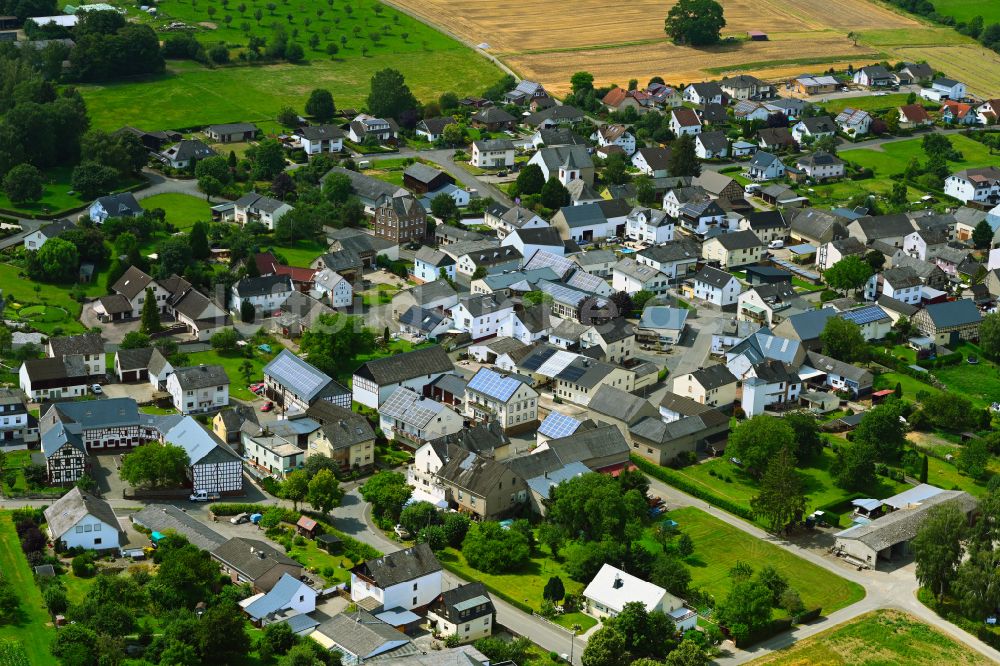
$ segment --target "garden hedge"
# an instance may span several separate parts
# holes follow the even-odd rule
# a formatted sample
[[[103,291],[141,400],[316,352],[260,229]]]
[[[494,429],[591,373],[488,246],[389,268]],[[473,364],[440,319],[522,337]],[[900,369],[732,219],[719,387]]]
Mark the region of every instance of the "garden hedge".
[[[749,507],[732,502],[717,495],[700,486],[694,484],[675,472],[674,470],[656,465],[640,457],[632,456],[631,460],[641,471],[680,490],[712,504],[728,512],[750,521],[754,521],[756,515]]]

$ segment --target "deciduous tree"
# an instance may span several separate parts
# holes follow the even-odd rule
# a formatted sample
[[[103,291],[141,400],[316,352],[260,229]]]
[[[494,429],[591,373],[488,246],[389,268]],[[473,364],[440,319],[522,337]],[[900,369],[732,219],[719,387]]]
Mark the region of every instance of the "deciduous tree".
[[[187,452],[182,448],[169,443],[161,444],[154,442],[135,449],[123,458],[120,473],[121,478],[133,486],[166,487],[175,487],[181,485],[186,479],[187,468],[190,464]]]
[[[830,288],[843,292],[850,290],[857,290],[864,286],[873,273],[872,267],[860,257],[851,255],[836,262],[822,275]]]
[[[325,514],[331,509],[339,504],[344,492],[339,488],[339,483],[335,475],[330,470],[321,470],[309,481],[308,486],[307,500],[316,511]]]
[[[668,11],[665,23],[665,32],[675,43],[696,46],[701,46],[715,44],[720,40],[721,29],[726,26],[726,22],[722,6],[714,0],[681,0]]]
[[[729,454],[737,458],[750,469],[760,473],[767,469],[768,464],[783,448],[791,452],[795,452],[795,434],[792,428],[779,418],[761,414],[739,424],[731,433],[727,447]]]
[[[415,97],[406,84],[403,76],[398,70],[388,68],[377,71],[372,78],[370,84],[370,90],[367,100],[367,105],[369,113],[377,117],[386,118],[397,118],[405,112],[411,111],[417,108],[418,103]]]
[[[962,559],[963,551],[962,540],[966,533],[967,522],[964,514],[954,502],[933,507],[929,510],[912,543],[916,568],[916,576],[922,585],[932,591],[940,601],[954,579],[957,568]]]
[[[306,114],[312,117],[317,121],[323,123],[328,122],[334,118],[336,111],[334,100],[330,91],[323,89],[314,89],[310,94],[305,106],[305,110]]]
[[[697,157],[694,138],[688,134],[683,134],[671,144],[671,150],[668,159],[667,173],[672,177],[695,177],[701,175],[701,164]]]
[[[868,353],[867,344],[859,326],[855,323],[841,317],[834,316],[828,318],[820,335],[820,339],[823,345],[823,353],[835,359],[848,363],[866,360]]]

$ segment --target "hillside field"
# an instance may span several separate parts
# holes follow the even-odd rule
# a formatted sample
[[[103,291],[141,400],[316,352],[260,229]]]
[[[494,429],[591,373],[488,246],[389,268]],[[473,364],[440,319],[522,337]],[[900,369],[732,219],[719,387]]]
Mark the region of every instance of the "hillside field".
[[[663,22],[672,2],[638,0],[610,11],[602,0],[579,0],[570,13],[550,0],[512,0],[498,13],[493,5],[475,0],[389,0],[393,4],[472,45],[481,45],[525,78],[538,80],[560,95],[568,91],[571,74],[582,69],[594,73],[596,85],[625,84],[634,77],[642,84],[657,74],[673,85],[749,72],[767,80],[782,81],[801,74],[906,57],[928,60],[942,69],[945,63],[974,53],[999,66],[944,70],[968,82],[970,89],[982,95],[1000,94],[1000,60],[952,29],[931,25],[916,17],[870,0],[841,0],[834,11],[824,0],[721,0],[727,23],[722,35],[733,39],[715,47],[699,48],[677,46],[665,40]],[[748,30],[766,31],[770,41],[747,41]],[[940,0],[958,5],[976,0]],[[847,37],[848,33],[857,33],[857,44]]]
[[[445,90],[464,95],[480,94],[502,76],[498,68],[456,40],[404,14],[374,0],[357,0],[347,3],[319,0],[285,0],[281,3],[262,0],[235,0],[223,3],[192,0],[163,0],[154,19],[131,4],[120,3],[132,19],[152,26],[164,40],[174,32],[173,24],[180,24],[208,48],[224,43],[233,64],[210,68],[191,61],[169,59],[165,75],[105,85],[80,85],[95,127],[109,130],[130,124],[147,130],[182,129],[223,122],[273,120],[280,108],[290,106],[300,113],[311,89],[328,88],[339,107],[360,107],[367,97],[371,76],[380,69],[395,68],[402,72],[411,90],[422,101],[436,100]],[[279,25],[304,51],[304,62],[297,64],[248,65],[239,59],[252,37],[271,41]],[[330,45],[336,48],[336,54],[327,53]]]

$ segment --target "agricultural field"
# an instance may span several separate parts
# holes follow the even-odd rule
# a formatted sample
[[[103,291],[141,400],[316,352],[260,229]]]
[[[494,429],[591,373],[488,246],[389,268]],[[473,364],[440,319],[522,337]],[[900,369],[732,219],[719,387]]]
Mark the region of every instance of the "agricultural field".
[[[884,177],[903,172],[914,157],[922,161],[926,159],[919,138],[905,140],[889,142],[881,145],[881,150],[866,149],[840,150],[839,155],[844,159],[872,169],[877,177]],[[964,159],[959,162],[949,162],[949,168],[955,171],[967,168],[980,167],[996,164],[998,157],[990,154],[988,147],[969,138],[959,135],[949,135],[949,139],[955,149],[962,153]]]
[[[807,608],[820,606],[825,615],[861,600],[865,591],[859,586],[770,543],[752,536],[696,508],[687,507],[670,511],[666,516],[680,524],[678,529],[691,536],[695,547],[694,554],[686,559],[692,575],[691,586],[702,589],[719,600],[724,598],[732,585],[728,571],[739,561],[747,562],[756,570],[770,564],[786,576],[791,587],[798,591]]]
[[[536,0],[515,0],[499,14],[492,5],[468,0],[393,0],[396,5],[472,45],[488,44],[488,49],[525,78],[538,79],[557,93],[566,93],[571,73],[583,69],[594,73],[597,85],[624,84],[632,77],[643,83],[656,74],[674,84],[707,79],[724,73],[745,71],[776,79],[798,75],[809,65],[841,66],[864,64],[879,57],[881,49],[848,39],[846,34],[879,24],[883,29],[918,29],[923,25],[916,19],[863,0],[849,0],[838,5],[838,12],[830,12],[828,4],[817,0],[803,0],[792,5],[771,0],[722,0],[727,23],[722,35],[735,37],[737,41],[705,49],[674,46],[665,40],[662,23],[671,3],[643,0],[607,12],[607,4],[598,0],[583,0],[574,4],[572,13]],[[770,42],[752,42],[744,40],[748,30],[767,30]],[[509,16],[534,16],[544,22],[545,30],[537,30],[538,21],[510,21]]]
[[[976,666],[993,662],[900,610],[882,609],[860,616],[843,625],[798,642],[792,646],[751,662],[752,666],[797,666],[805,664],[832,666],[859,666],[873,664],[906,664],[910,666],[933,666],[937,664],[947,664],[957,666]]]
[[[967,22],[977,16],[982,16],[985,25],[1000,22],[1000,6],[995,2],[984,2],[980,0],[934,0],[933,5],[938,14],[954,17],[958,21]]]
[[[479,94],[502,75],[495,66],[455,40],[374,0],[342,3],[307,0],[285,5],[256,0],[220,7],[218,3],[189,0],[164,0],[155,19],[128,5],[132,18],[150,24],[163,38],[171,34],[167,27],[174,22],[184,23],[206,47],[225,43],[235,64],[251,36],[269,39],[274,35],[273,23],[283,25],[290,40],[303,46],[305,61],[299,64],[248,65],[238,64],[209,68],[195,62],[170,60],[166,74],[135,81],[81,86],[95,128],[110,130],[129,124],[149,130],[187,128],[216,123],[242,121],[262,123],[273,120],[280,109],[290,105],[300,111],[312,88],[329,88],[339,107],[361,107],[368,93],[368,81],[376,71],[387,67],[400,70],[417,98],[427,102],[450,90],[462,95]],[[328,44],[338,48],[334,57],[327,53]]]
[[[950,73],[962,79],[970,92],[985,98],[1000,96],[1000,55],[979,45],[962,43],[954,46],[923,46],[899,47],[892,50],[893,55],[901,59],[916,61],[925,60],[938,70]]]

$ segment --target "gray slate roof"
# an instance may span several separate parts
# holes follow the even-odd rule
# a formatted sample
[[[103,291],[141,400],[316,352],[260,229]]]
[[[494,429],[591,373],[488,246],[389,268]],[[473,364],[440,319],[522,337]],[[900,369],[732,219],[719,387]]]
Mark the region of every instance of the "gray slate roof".
[[[59,539],[84,517],[88,515],[95,517],[119,532],[124,533],[113,510],[108,502],[83,492],[78,488],[74,487],[68,493],[46,508],[44,512],[46,522],[49,527],[50,533],[54,539]]]
[[[379,558],[368,560],[356,566],[354,570],[372,580],[383,590],[398,584],[407,582],[441,570],[441,566],[431,549],[425,542],[406,549],[387,554]]]
[[[270,544],[260,540],[237,537],[227,541],[213,550],[212,555],[221,562],[238,571],[246,578],[251,581],[255,581],[279,564],[301,569],[302,565],[290,558]]]
[[[427,347],[389,357],[369,361],[364,364],[353,374],[370,379],[379,385],[394,384],[423,375],[428,375],[454,371],[454,365],[443,348],[437,345]]]
[[[131,516],[132,522],[153,531],[164,533],[172,531],[187,538],[189,542],[203,550],[211,551],[226,542],[226,538],[216,532],[199,520],[192,517],[180,509],[170,504],[154,504],[147,506]]]
[[[230,381],[225,369],[220,365],[203,365],[192,367],[175,369],[174,373],[182,390],[194,390],[222,385],[229,385]]]

